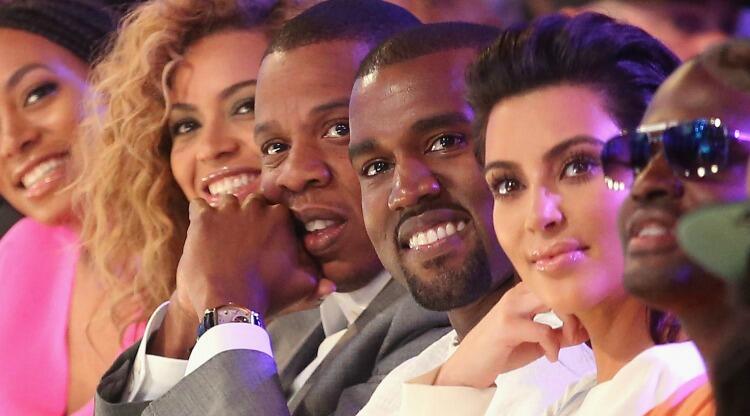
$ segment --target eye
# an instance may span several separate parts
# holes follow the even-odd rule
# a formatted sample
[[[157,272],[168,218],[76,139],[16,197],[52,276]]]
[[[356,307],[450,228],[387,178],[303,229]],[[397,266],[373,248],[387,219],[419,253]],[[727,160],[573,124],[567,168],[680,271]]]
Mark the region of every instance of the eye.
[[[342,121],[334,124],[328,129],[323,137],[328,138],[340,138],[349,136],[349,123]]]
[[[241,115],[254,114],[255,106],[255,101],[254,96],[253,98],[247,99],[243,101],[234,109],[233,114],[237,115]]]
[[[371,163],[364,166],[362,170],[364,176],[369,177],[373,177],[387,171],[391,169],[391,165],[389,163],[382,161],[375,161]]]
[[[45,83],[29,92],[24,101],[24,107],[33,105],[37,103],[46,97],[54,93],[58,90],[58,85],[54,83]]]
[[[173,138],[182,135],[188,134],[200,128],[200,123],[193,119],[186,119],[175,122],[170,128],[170,132]]]
[[[492,193],[499,197],[508,197],[521,190],[525,187],[523,185],[519,180],[515,178],[509,177],[502,177],[493,181],[491,187]]]
[[[579,155],[573,157],[570,161],[565,164],[561,174],[561,178],[576,178],[588,175],[594,173],[601,165],[600,161],[596,158],[586,155]]]
[[[289,149],[289,145],[285,143],[276,141],[277,142],[269,142],[265,144],[261,147],[261,150],[264,155],[276,155],[281,153]]]
[[[466,143],[466,139],[463,135],[455,134],[442,134],[435,139],[430,145],[429,150],[430,152],[434,152],[447,150],[458,146],[462,146]]]

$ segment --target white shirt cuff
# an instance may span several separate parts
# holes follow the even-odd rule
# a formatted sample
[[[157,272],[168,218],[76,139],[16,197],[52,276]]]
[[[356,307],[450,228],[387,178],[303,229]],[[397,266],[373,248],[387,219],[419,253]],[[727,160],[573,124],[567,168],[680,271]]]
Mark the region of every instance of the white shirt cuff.
[[[160,397],[180,381],[184,375],[188,361],[148,354],[145,352],[150,338],[161,326],[166,315],[169,303],[168,301],[160,305],[154,312],[147,323],[144,334],[137,352],[132,370],[125,390],[124,401],[129,402],[149,401]]]
[[[200,337],[190,355],[185,373],[185,376],[187,376],[213,357],[223,352],[231,350],[253,350],[262,352],[273,358],[270,340],[268,333],[262,328],[253,324],[241,323],[226,323],[211,328]]]
[[[134,363],[123,398],[125,402],[147,401],[154,400],[160,397],[172,388],[184,377],[188,375],[213,357],[224,351],[243,349],[256,350],[273,357],[269,335],[264,329],[254,325],[243,323],[232,323],[219,325],[210,329],[199,339],[190,355],[189,360],[183,360],[147,354],[146,349],[150,338],[161,326],[166,315],[169,301],[160,305],[154,312],[148,322],[140,345],[137,352]]]

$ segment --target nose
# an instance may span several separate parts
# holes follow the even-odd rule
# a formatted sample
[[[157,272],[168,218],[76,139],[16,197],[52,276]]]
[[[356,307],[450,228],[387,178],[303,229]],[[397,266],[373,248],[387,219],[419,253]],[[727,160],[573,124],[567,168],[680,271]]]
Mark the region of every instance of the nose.
[[[533,232],[544,232],[553,230],[559,227],[564,222],[565,218],[560,207],[561,199],[560,195],[550,191],[547,187],[539,187],[534,194],[532,204],[526,219],[526,228]]]
[[[32,127],[31,123],[25,120],[21,117],[11,115],[2,118],[2,127],[0,131],[0,155],[4,158],[8,158],[25,153],[32,149],[40,139],[40,133]]]
[[[635,179],[631,189],[631,198],[637,201],[645,202],[661,198],[678,198],[682,196],[684,192],[684,186],[680,179],[676,177],[664,154],[663,150],[659,150]]]
[[[438,180],[429,168],[419,161],[412,159],[407,159],[396,166],[393,181],[393,186],[388,199],[388,205],[391,210],[395,210],[404,209],[417,204],[424,199],[437,196],[441,192],[441,187]]]
[[[322,150],[316,146],[292,145],[287,156],[280,165],[268,171],[264,166],[262,187],[264,194],[269,200],[277,202],[281,201],[281,196],[286,193],[294,194],[303,192],[310,188],[325,187],[330,184],[332,176],[331,169],[324,159]]]
[[[207,122],[203,129],[197,154],[197,159],[203,162],[214,161],[223,159],[236,153],[239,149],[242,138],[237,136],[236,132],[230,130],[228,124],[220,120],[212,120]],[[247,141],[252,132],[248,131],[248,136]]]

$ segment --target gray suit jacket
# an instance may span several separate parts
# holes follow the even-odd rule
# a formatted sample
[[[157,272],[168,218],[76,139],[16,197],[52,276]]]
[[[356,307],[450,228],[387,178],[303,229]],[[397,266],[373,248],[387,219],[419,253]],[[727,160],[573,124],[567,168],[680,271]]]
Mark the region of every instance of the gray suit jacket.
[[[416,355],[451,330],[446,314],[426,310],[418,306],[407,292],[396,281],[391,281],[352,325],[303,386],[287,408],[289,389],[294,379],[315,356],[323,335],[319,320],[315,321],[311,312],[304,312],[301,319],[275,323],[278,329],[271,331],[277,363],[265,354],[248,350],[227,351],[216,356],[185,378],[166,394],[153,402],[131,403],[117,403],[122,396],[138,345],[132,347],[121,355],[105,375],[97,389],[96,414],[107,416],[140,415],[285,415],[306,416],[311,415],[354,415],[364,406],[382,379],[394,368],[404,361]],[[285,339],[284,332],[291,335]]]

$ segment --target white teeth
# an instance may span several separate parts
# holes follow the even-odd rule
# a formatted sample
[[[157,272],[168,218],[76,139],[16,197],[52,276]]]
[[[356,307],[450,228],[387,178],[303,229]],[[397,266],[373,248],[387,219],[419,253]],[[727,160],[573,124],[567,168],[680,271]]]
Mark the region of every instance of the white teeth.
[[[27,189],[29,189],[46,176],[64,163],[64,158],[60,157],[57,158],[49,159],[41,163],[36,166],[23,176],[21,181],[23,186]]]
[[[411,236],[408,243],[409,249],[415,249],[425,245],[432,244],[436,242],[447,238],[455,234],[459,231],[463,230],[466,226],[465,222],[461,221],[456,224],[452,223],[442,224],[439,226],[420,232],[418,232]]]
[[[670,232],[664,227],[659,225],[649,225],[640,230],[638,234],[639,237],[656,237],[666,235]]]
[[[249,184],[253,178],[247,174],[241,174],[236,176],[226,177],[208,185],[208,192],[213,196],[228,194],[237,194],[239,189]]]
[[[456,228],[452,223],[448,223],[446,227],[446,235],[449,236],[453,235],[457,232]]]
[[[314,220],[305,223],[305,228],[308,232],[312,232],[319,231],[334,225],[336,222],[329,220]]]

